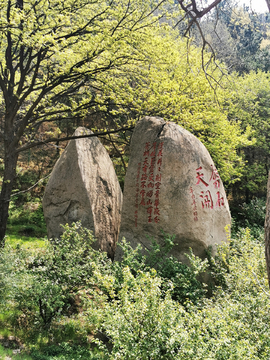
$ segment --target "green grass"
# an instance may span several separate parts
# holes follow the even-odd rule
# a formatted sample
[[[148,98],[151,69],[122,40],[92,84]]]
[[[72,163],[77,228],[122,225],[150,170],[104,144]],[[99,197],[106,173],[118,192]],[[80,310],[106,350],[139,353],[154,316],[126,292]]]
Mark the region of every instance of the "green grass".
[[[21,247],[32,249],[42,248],[45,247],[46,242],[46,238],[30,237],[18,235],[9,234],[7,235],[6,236],[6,244],[9,244],[12,248]]]
[[[20,236],[31,237],[35,236],[38,237],[42,237],[47,235],[47,233],[46,228],[43,227],[38,225],[26,223],[21,223],[19,224],[8,224],[7,227],[7,233]]]
[[[35,360],[31,356],[27,354],[22,352],[15,354],[13,354],[13,350],[9,349],[6,348],[1,345],[0,346],[0,358],[1,360],[5,360],[6,358],[14,360]]]
[[[41,248],[45,246],[45,241],[47,233],[46,227],[41,204],[37,203],[33,203],[32,205],[35,205],[31,211],[31,206],[16,206],[15,203],[11,202],[10,207],[10,214],[7,226],[6,237],[6,243],[14,248],[18,247],[22,247],[32,249]]]
[[[33,349],[29,351],[22,350],[18,353],[13,353],[13,350],[5,348],[4,346],[0,345],[0,360],[5,360],[6,358],[14,360],[78,360],[76,359],[85,360],[100,360],[104,359],[102,352],[101,352],[96,349],[87,349],[80,346],[71,346],[67,343],[63,343],[65,344],[47,346],[42,349]]]
[[[42,206],[39,199],[35,201],[18,205],[13,201],[11,201],[9,211],[9,216],[7,226],[7,233],[14,235],[32,237],[36,237],[40,238],[46,236],[47,232]]]

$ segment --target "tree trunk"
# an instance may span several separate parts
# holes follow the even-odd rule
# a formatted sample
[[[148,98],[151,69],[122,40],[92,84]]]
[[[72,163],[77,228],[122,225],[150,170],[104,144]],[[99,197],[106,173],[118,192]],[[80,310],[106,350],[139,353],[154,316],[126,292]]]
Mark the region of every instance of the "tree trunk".
[[[270,0],[266,0],[266,3],[268,7],[269,13],[270,11]]]
[[[0,247],[4,247],[5,243],[5,236],[9,210],[10,198],[14,183],[16,176],[16,168],[18,156],[14,148],[12,150],[10,146],[5,146],[4,170],[4,174],[1,192],[0,195]]]
[[[266,209],[265,228],[265,252],[267,271],[269,288],[270,288],[270,171],[268,175],[267,194]]]

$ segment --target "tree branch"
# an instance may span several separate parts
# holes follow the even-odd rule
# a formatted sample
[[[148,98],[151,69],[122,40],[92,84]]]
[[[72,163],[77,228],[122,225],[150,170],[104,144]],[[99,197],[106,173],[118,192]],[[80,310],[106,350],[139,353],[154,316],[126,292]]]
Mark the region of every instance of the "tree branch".
[[[59,142],[73,140],[98,136],[102,136],[110,134],[117,133],[123,131],[129,131],[134,129],[134,125],[129,127],[124,127],[114,130],[112,130],[97,132],[91,134],[87,134],[79,136],[72,136],[61,138],[51,138],[41,141],[36,141],[29,144],[26,144],[16,149],[17,154],[18,153],[24,151],[37,146],[46,144],[52,142]]]
[[[9,196],[11,197],[27,192],[31,190],[36,187],[39,183],[43,181],[51,175],[50,173],[49,175],[48,175],[43,178],[39,180],[33,185],[29,188],[25,190],[14,193]]]
[[[195,17],[196,19],[201,18],[206,14],[209,12],[221,2],[221,0],[216,0],[214,1],[208,6],[207,7],[200,10],[197,9],[197,5],[195,0],[191,0],[191,3],[185,6],[184,4],[184,0],[178,0],[178,2],[183,10],[187,13],[193,12],[195,15]]]

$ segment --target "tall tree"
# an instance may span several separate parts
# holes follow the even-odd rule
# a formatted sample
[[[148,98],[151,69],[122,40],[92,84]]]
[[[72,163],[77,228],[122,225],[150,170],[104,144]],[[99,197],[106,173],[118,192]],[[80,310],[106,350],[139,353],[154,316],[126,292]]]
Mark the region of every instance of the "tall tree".
[[[153,15],[158,5],[153,7],[151,1],[131,0],[110,1],[82,0],[49,1],[45,0],[7,0],[0,3],[0,100],[4,105],[1,127],[0,138],[3,145],[4,173],[0,196],[0,245],[4,245],[4,239],[6,228],[10,198],[16,174],[16,169],[19,153],[36,145],[53,140],[39,131],[42,123],[85,116],[89,108],[100,106],[99,95],[102,91],[104,75],[125,66],[129,63],[139,65],[147,60],[147,55],[140,52],[138,44],[143,42],[147,32],[145,30],[158,21],[158,17]],[[115,126],[112,131],[118,130]]]
[[[241,56],[253,55],[255,51],[259,49],[261,39],[262,35],[258,25],[258,15],[252,11],[249,15],[248,12],[249,6],[244,7],[244,10],[249,17],[249,21],[243,20],[243,15],[238,12],[240,8],[237,0],[215,0],[210,2],[208,1],[191,0],[190,2],[185,0],[177,0],[184,14],[180,22],[187,18],[188,22],[185,28],[185,34],[195,27],[199,33],[202,41],[202,49],[210,50],[214,53],[212,46],[213,41],[208,40],[201,24],[203,19],[208,15],[207,22],[212,22],[212,30],[211,32],[221,40],[223,33],[218,31],[219,30],[217,26],[218,22],[225,23],[229,30],[233,39],[237,39],[237,43],[236,46],[239,53],[238,61],[241,60]],[[239,7],[237,15],[234,11]],[[209,32],[209,26],[206,27]],[[250,1],[251,7],[252,5],[252,1]]]

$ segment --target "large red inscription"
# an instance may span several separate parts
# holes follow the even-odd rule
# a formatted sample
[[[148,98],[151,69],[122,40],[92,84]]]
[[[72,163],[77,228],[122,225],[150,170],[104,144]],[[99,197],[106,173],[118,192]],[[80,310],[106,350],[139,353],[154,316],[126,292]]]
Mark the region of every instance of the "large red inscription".
[[[212,169],[211,175],[208,181],[205,175],[203,167],[201,166],[196,169],[196,175],[195,177],[196,181],[195,186],[200,185],[205,190],[201,190],[199,196],[202,209],[213,209],[217,207],[222,207],[225,205],[224,198],[220,191],[220,177],[217,170],[214,165],[211,165]],[[190,192],[192,200],[192,206],[194,221],[198,221],[198,216],[196,199],[193,187],[190,187]]]
[[[138,211],[139,207],[144,207],[146,210],[146,214],[148,223],[159,223],[160,219],[159,197],[161,185],[162,177],[161,169],[162,165],[163,148],[164,144],[163,142],[146,142],[144,147],[143,156],[143,162],[138,163],[136,181],[135,211],[135,225],[137,228],[138,215]]]

